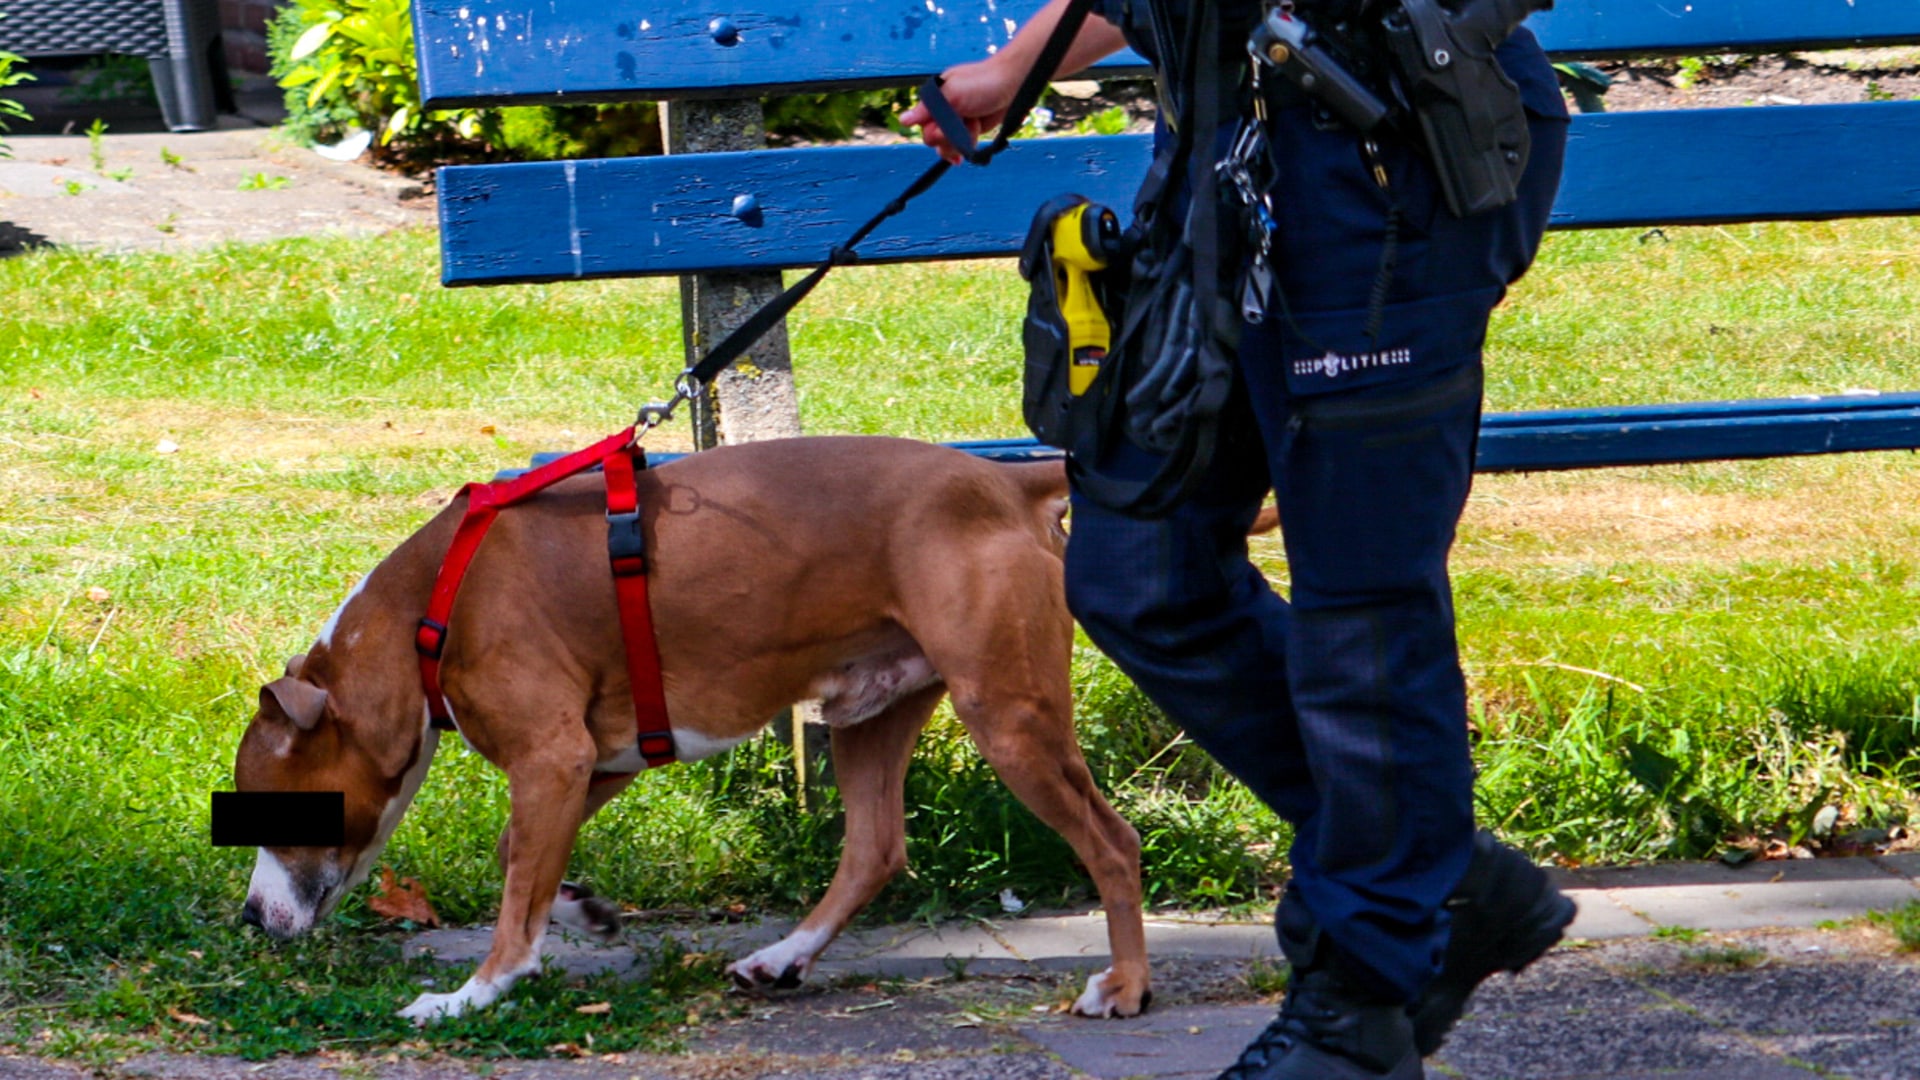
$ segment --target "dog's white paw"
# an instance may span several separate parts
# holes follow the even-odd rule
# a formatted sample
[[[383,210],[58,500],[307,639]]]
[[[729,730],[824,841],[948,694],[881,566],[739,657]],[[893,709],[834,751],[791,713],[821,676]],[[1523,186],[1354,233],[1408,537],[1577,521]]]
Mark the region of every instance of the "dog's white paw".
[[[613,903],[596,896],[584,886],[571,882],[563,882],[552,908],[550,917],[564,927],[581,933],[604,944],[616,940],[620,934],[619,910]]]
[[[796,931],[777,943],[727,965],[726,972],[742,990],[790,989],[799,986],[809,971],[820,949],[826,945],[829,935],[815,931]]]
[[[1120,987],[1111,967],[1090,977],[1083,993],[1075,1002],[1071,1011],[1077,1015],[1096,1018],[1125,1017],[1135,1015],[1144,1008],[1146,995],[1129,995]],[[1128,1000],[1135,996],[1139,1000]]]
[[[757,954],[729,964],[725,970],[739,988],[745,990],[790,989],[798,987],[804,980],[808,965],[764,958]]]
[[[442,1019],[460,1015],[467,1008],[458,992],[447,994],[424,993],[408,1006],[400,1011],[399,1015],[420,1027]]]
[[[424,1026],[439,1020],[456,1017],[491,1004],[499,995],[499,990],[490,984],[471,978],[456,991],[444,994],[424,993],[398,1014],[419,1026]]]

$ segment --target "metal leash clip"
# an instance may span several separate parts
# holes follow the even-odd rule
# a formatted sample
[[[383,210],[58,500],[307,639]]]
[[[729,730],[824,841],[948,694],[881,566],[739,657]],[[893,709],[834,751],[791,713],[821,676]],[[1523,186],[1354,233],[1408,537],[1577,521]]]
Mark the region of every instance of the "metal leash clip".
[[[674,379],[674,396],[666,402],[654,402],[643,405],[638,412],[635,425],[641,435],[665,423],[672,418],[679,406],[699,395],[702,385],[691,369],[687,369]]]

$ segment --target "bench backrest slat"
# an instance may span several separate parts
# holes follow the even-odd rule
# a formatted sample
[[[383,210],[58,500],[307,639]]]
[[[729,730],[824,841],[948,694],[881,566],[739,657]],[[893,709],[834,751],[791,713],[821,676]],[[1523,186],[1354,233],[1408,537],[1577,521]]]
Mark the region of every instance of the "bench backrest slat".
[[[445,281],[460,284],[796,267],[814,263],[933,159],[917,144],[447,168],[439,174]],[[1552,224],[1561,229],[1920,213],[1920,102],[1866,104],[1581,115],[1574,118],[1567,170]],[[1072,190],[1121,209],[1128,208],[1149,156],[1145,135],[1021,140],[987,168],[958,168],[863,245],[862,256],[876,263],[1014,254],[1036,204],[1048,195]],[[733,207],[741,195],[751,196],[760,214],[737,218]]]
[[[1009,0],[939,6],[927,0],[907,0],[886,5],[808,0],[745,9],[675,3],[623,8],[592,0],[552,0],[542,7],[489,0],[415,0],[413,8],[423,96],[430,108],[533,102],[733,97],[917,83],[953,64],[980,58],[1000,46],[1041,6],[1041,0]],[[1103,62],[1103,70],[1145,69],[1140,57],[1128,52]]]
[[[1040,6],[1040,0],[970,2],[918,0],[881,4],[802,0],[741,10],[677,3],[624,8],[593,0],[551,0],[543,6],[492,0],[416,0],[413,6],[423,94],[429,108],[544,102],[725,97],[919,83],[929,75],[997,48]],[[1550,52],[1567,57],[1827,48],[1920,42],[1920,6],[1911,0],[1622,0],[1561,0],[1560,7],[1531,21]],[[1128,52],[1099,65],[1110,72],[1141,68],[1140,58]]]

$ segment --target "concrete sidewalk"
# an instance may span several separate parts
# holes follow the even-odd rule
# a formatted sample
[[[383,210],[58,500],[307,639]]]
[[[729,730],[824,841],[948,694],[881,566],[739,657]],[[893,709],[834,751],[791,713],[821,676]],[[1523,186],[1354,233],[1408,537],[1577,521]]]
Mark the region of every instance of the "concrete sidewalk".
[[[267,126],[277,112],[269,102],[252,115],[221,117],[221,130],[196,133],[121,130],[111,124],[96,145],[83,133],[87,121],[76,119],[69,134],[8,135],[13,157],[0,159],[0,257],[48,245],[103,252],[176,251],[229,242],[253,242],[309,235],[362,235],[397,228],[434,226],[434,204],[418,183],[356,163],[331,161],[310,149],[291,145]],[[51,105],[35,105],[43,114]]]
[[[1920,1078],[1920,969],[1875,932],[1832,924],[1920,899],[1920,854],[1870,858],[1759,863],[1736,869],[1716,863],[1573,872],[1560,878],[1581,911],[1568,943],[1521,976],[1490,980],[1448,1045],[1429,1063],[1429,1075],[1487,1080],[1784,1080],[1820,1076],[1888,1080]],[[765,999],[747,1018],[698,1029],[688,1060],[640,1062],[618,1076],[668,1076],[682,1065],[764,1058],[767,1067],[727,1075],[794,1075],[826,1080],[904,1077],[1212,1078],[1274,1014],[1248,980],[1276,970],[1278,955],[1269,925],[1188,917],[1155,917],[1148,923],[1157,994],[1155,1007],[1135,1020],[1099,1022],[1065,1017],[1055,1010],[1084,975],[1105,965],[1105,920],[1096,913],[1020,917],[964,924],[870,928],[851,932],[829,949],[807,989]],[[789,924],[635,928],[629,938],[642,948],[669,933],[693,948],[739,955],[781,937]],[[550,961],[575,972],[634,971],[641,962],[635,949],[550,939]],[[410,943],[465,971],[487,951],[488,928],[424,932]]]

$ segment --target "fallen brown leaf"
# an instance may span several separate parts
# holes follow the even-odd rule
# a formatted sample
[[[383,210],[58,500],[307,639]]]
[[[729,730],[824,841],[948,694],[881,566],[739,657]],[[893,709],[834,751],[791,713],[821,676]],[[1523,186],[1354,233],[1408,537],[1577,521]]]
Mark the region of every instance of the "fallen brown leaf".
[[[178,1010],[169,1010],[169,1016],[177,1022],[194,1026],[208,1026],[211,1022],[197,1015]]]
[[[414,878],[397,881],[391,867],[383,867],[381,881],[377,894],[369,900],[368,906],[377,913],[388,918],[409,920],[424,926],[439,926],[439,919],[427,899],[422,885]]]
[[[604,1015],[611,1011],[611,1002],[597,1002],[577,1007],[575,1012],[587,1015]]]

